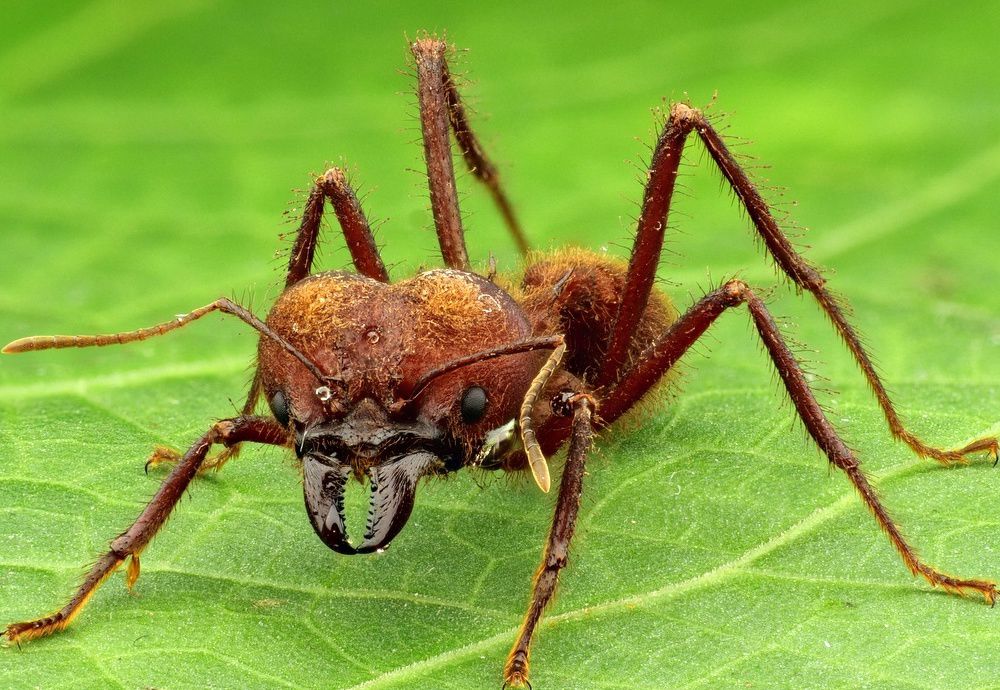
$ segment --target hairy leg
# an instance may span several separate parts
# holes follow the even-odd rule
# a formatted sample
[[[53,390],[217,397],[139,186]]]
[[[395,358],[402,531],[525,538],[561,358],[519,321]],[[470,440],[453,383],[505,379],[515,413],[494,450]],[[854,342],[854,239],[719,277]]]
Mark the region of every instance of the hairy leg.
[[[330,199],[342,230],[356,270],[362,274],[382,282],[389,282],[388,273],[381,258],[370,227],[357,199],[342,170],[338,168],[332,168],[316,180],[306,202],[303,215],[289,259],[286,287],[293,285],[311,273],[326,198]]]
[[[130,589],[140,574],[139,558],[140,554],[164,523],[194,477],[212,445],[221,444],[229,447],[242,442],[252,442],[283,446],[289,442],[288,432],[273,420],[262,417],[239,417],[217,422],[188,450],[163,482],[152,499],[130,528],[113,540],[108,551],[97,560],[74,595],[66,605],[51,615],[31,621],[12,623],[2,632],[8,641],[17,643],[48,635],[64,629],[83,608],[89,599],[105,580],[128,559],[129,563],[126,574],[126,584]]]
[[[563,473],[552,525],[541,563],[533,581],[531,602],[516,641],[508,656],[504,671],[504,687],[522,687],[528,685],[530,649],[532,637],[545,608],[553,596],[560,572],[567,564],[570,543],[574,532],[579,508],[586,460],[593,436],[591,421],[595,403],[589,395],[579,394],[568,398],[567,405],[573,415],[569,447]]]
[[[618,380],[626,364],[625,357],[646,305],[658,265],[681,153],[688,134],[695,131],[746,210],[757,232],[777,266],[791,279],[798,289],[810,292],[831,321],[862,371],[883,412],[892,435],[905,443],[921,457],[929,457],[946,464],[964,461],[968,454],[986,451],[996,456],[1000,448],[996,438],[981,438],[957,449],[941,449],[927,444],[906,428],[857,333],[847,320],[841,301],[827,289],[825,280],[819,270],[798,253],[780,227],[769,206],[703,113],[679,102],[673,106],[653,155],[635,242],[633,246],[626,283],[604,365],[598,380],[600,385],[609,385]]]
[[[689,111],[675,106],[671,111],[655,148],[651,162],[635,239],[632,248],[625,283],[603,365],[596,382],[604,387],[617,380],[625,364],[628,351],[640,321],[645,311],[658,267],[677,176],[685,141],[694,124],[688,115]]]
[[[449,109],[447,100],[445,56],[447,45],[442,41],[428,38],[418,40],[411,44],[411,49],[416,61],[421,124],[432,212],[443,259],[448,267],[469,271],[470,267],[464,237],[449,138]]]
[[[443,258],[447,266],[463,270],[470,270],[463,230],[449,135],[449,128],[454,134],[466,164],[471,172],[486,186],[520,250],[526,253],[528,245],[512,207],[500,184],[498,174],[472,130],[457,87],[447,65],[448,44],[430,36],[413,41],[411,48],[416,64],[421,125],[433,217]]]
[[[602,401],[599,413],[604,423],[611,423],[633,405],[687,350],[725,310],[743,304],[747,306],[755,326],[798,413],[810,435],[832,464],[845,472],[857,491],[912,573],[921,575],[932,585],[950,592],[964,595],[979,593],[991,604],[996,597],[996,585],[989,580],[957,578],[944,573],[924,563],[905,539],[881,502],[853,453],[841,439],[816,400],[797,361],[760,298],[742,281],[734,280],[703,298],[673,324],[664,335],[645,352],[640,362],[623,376]]]
[[[456,84],[445,63],[444,67],[445,83],[449,108],[450,123],[468,169],[487,188],[518,248],[525,255],[529,250],[529,245],[511,204],[500,183],[499,174],[495,166],[488,158],[481,144],[473,132]]]

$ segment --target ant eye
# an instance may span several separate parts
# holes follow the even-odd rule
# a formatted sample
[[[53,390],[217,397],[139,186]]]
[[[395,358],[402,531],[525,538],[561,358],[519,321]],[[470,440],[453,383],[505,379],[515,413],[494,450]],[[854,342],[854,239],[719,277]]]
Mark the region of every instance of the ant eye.
[[[477,422],[484,416],[487,406],[487,395],[485,390],[478,386],[474,386],[467,389],[464,394],[461,403],[461,412],[464,423],[471,424]]]
[[[272,412],[276,420],[283,426],[287,427],[289,423],[289,412],[287,400],[283,392],[278,390],[271,399],[269,404]]]

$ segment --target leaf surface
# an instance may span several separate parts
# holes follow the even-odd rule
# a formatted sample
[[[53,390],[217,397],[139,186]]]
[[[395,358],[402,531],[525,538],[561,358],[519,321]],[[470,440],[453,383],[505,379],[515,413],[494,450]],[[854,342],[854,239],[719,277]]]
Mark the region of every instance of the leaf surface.
[[[0,341],[38,333],[110,332],[148,325],[230,294],[263,313],[278,291],[290,232],[310,177],[328,161],[347,162],[397,279],[436,261],[420,158],[403,34],[436,27],[469,52],[458,57],[481,136],[500,167],[534,244],[541,250],[573,243],[627,256],[644,163],[657,126],[648,109],[665,96],[709,103],[735,144],[769,168],[755,172],[779,205],[796,198],[795,219],[811,228],[801,241],[850,303],[905,418],[926,440],[950,447],[1000,429],[1000,300],[996,287],[1000,138],[995,21],[965,7],[902,3],[742,3],[738,9],[693,5],[551,3],[528,10],[453,3],[432,10],[381,2],[378,10],[305,1],[264,6],[193,0],[160,8],[95,0],[41,6],[23,0],[5,5],[0,23]],[[532,656],[535,688],[860,687],[1000,687],[998,614],[979,602],[944,595],[911,578],[846,481],[807,443],[743,312],[725,316],[686,364],[677,393],[640,424],[604,435],[590,464],[574,554]],[[384,555],[344,559],[325,548],[308,527],[294,463],[274,449],[250,449],[218,475],[199,480],[144,556],[142,575],[131,597],[115,575],[65,634],[0,652],[0,687],[498,688],[502,661],[519,624],[554,503],[525,481],[467,476],[423,486],[410,524]],[[143,475],[142,464],[154,443],[183,447],[241,403],[255,347],[255,334],[224,318],[211,318],[167,337],[128,347],[4,357],[0,364],[0,606],[4,622],[39,616],[61,605],[90,561],[137,515],[163,475]],[[893,443],[859,373],[814,305],[787,290],[751,240],[743,215],[697,147],[691,148],[661,273],[666,291],[682,306],[731,274],[771,291],[768,301],[807,360],[831,417],[871,472],[893,514],[927,561],[957,575],[1000,578],[996,471],[983,462],[948,471]],[[483,192],[460,178],[471,254],[512,271],[517,256]],[[333,226],[326,233],[321,265],[341,269],[350,260]]]

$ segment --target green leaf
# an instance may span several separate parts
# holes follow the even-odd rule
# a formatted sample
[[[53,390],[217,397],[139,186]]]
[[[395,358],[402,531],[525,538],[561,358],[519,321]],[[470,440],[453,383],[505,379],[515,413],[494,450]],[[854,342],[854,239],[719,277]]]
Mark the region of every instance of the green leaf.
[[[289,233],[310,174],[344,159],[351,168],[397,279],[437,262],[422,175],[411,80],[405,74],[405,34],[436,27],[460,46],[476,123],[538,248],[577,244],[626,256],[642,182],[626,160],[644,158],[658,122],[647,110],[665,96],[712,104],[729,136],[755,140],[739,149],[771,167],[754,174],[791,190],[768,194],[776,203],[796,199],[811,258],[828,268],[833,288],[846,296],[908,424],[928,441],[949,447],[1000,430],[1000,300],[996,287],[1000,136],[995,20],[970,7],[927,3],[743,3],[738,6],[552,3],[518,9],[457,2],[429,9],[398,3],[249,3],[197,1],[159,5],[98,0],[45,4],[14,0],[0,16],[0,341],[31,334],[107,332],[148,325],[230,294],[263,313],[279,289]],[[743,313],[726,315],[685,368],[678,394],[639,426],[602,435],[590,464],[572,561],[532,651],[535,688],[652,687],[997,687],[1000,683],[998,613],[976,601],[947,596],[912,578],[847,483],[807,442]],[[442,688],[499,687],[502,663],[521,618],[554,502],[524,481],[468,476],[423,487],[411,522],[385,555],[344,559],[325,548],[308,527],[295,466],[280,451],[251,448],[218,475],[199,480],[143,557],[143,573],[131,597],[116,574],[64,634],[0,652],[0,687],[233,687]],[[128,347],[29,354],[0,360],[0,609],[4,623],[45,614],[65,602],[90,561],[137,515],[163,475],[142,473],[142,463],[157,442],[186,448],[214,419],[231,414],[245,391],[256,336],[236,322],[210,318],[171,336]],[[777,286],[768,298],[817,374],[829,414],[875,479],[890,510],[927,561],[957,575],[1000,578],[995,470],[983,462],[948,471],[893,443],[858,371],[814,305]],[[680,306],[734,273],[763,288],[782,285],[750,237],[745,219],[695,146],[690,153],[661,275]],[[511,271],[518,259],[488,200],[467,176],[460,180],[472,254]],[[323,267],[349,264],[337,231],[325,233]]]

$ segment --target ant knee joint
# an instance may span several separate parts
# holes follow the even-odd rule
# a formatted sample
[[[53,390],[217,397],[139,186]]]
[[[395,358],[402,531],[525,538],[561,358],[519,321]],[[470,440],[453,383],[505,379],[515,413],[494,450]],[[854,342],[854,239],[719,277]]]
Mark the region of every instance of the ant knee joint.
[[[726,300],[727,304],[734,306],[746,301],[752,292],[749,286],[743,281],[739,279],[733,279],[723,284],[722,293]]]
[[[325,189],[334,189],[336,190],[343,189],[347,184],[345,172],[340,167],[332,167],[322,175],[316,179],[316,184]]]
[[[695,123],[700,121],[703,117],[701,111],[692,107],[686,103],[681,102],[677,102],[671,105],[670,114],[670,119],[679,122],[686,122]]]

